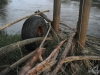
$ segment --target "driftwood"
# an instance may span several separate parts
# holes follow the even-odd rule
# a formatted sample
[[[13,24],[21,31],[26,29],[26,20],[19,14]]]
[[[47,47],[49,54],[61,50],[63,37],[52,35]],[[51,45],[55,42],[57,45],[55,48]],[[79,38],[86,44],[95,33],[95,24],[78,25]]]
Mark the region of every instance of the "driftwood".
[[[100,60],[100,56],[71,56],[66,58],[65,58],[62,63],[62,64],[68,62],[76,61],[81,60]]]
[[[69,39],[67,45],[60,58],[60,60],[59,60],[57,65],[53,72],[52,71],[51,75],[56,75],[56,74],[58,71],[62,66],[62,62],[65,58],[68,53],[72,43],[73,38],[75,35],[75,33],[73,33]]]
[[[62,59],[62,63],[60,64],[62,64],[74,61],[85,60],[99,60],[100,62],[100,57],[98,56],[69,56],[71,57],[66,57],[63,61]],[[51,68],[57,61],[58,60],[55,60],[51,62],[46,65],[40,70],[39,69],[38,73],[37,73],[33,75],[38,75],[47,69]]]
[[[34,54],[31,59],[27,62],[25,66],[24,66],[19,74],[20,75],[26,75],[26,74],[34,65],[35,63],[39,58],[42,62],[43,60],[41,56],[41,55],[43,52],[44,48],[39,48]]]
[[[49,10],[47,10],[45,11],[40,12],[27,16],[26,16],[20,19],[10,23],[2,26],[1,28],[0,26],[0,30],[2,30],[18,22],[30,17],[33,16],[46,12],[49,12]]]
[[[100,62],[100,57],[98,56],[69,56],[71,57],[66,57],[63,61],[62,59],[62,64],[74,61],[85,60],[99,60]],[[56,59],[55,61],[53,61],[49,63],[43,68],[42,69],[40,72],[39,70],[37,74],[40,74],[41,73],[48,68],[48,69],[52,67],[57,61]]]
[[[62,59],[62,63],[60,64],[62,64],[74,61],[85,60],[100,60],[100,57],[98,56],[69,56],[71,57],[66,57],[63,61]],[[44,66],[41,70],[37,71],[39,72],[33,75],[39,75],[40,74],[47,69],[51,68],[57,61],[56,59],[55,61],[53,61]]]
[[[20,75],[24,75],[32,68],[34,64],[38,59],[39,58],[42,62],[43,60],[41,55],[44,49],[45,48],[42,48],[43,45],[51,29],[51,23],[49,21],[49,28],[42,42],[39,47],[39,48],[33,56],[26,64],[22,69],[20,73],[18,74]]]
[[[39,41],[41,41],[45,38],[43,37],[36,37],[38,38],[33,38],[21,41],[19,41],[19,42],[8,45],[1,48],[0,49],[0,56],[5,54],[6,53],[10,52],[19,47],[21,47],[27,44]],[[51,38],[47,38],[46,40],[51,40]]]
[[[47,22],[52,23],[52,21],[43,13],[39,14],[39,15],[44,18]],[[46,69],[43,74],[44,75],[49,75],[50,73],[49,74],[50,69],[51,68],[47,69]],[[55,60],[56,60],[57,57],[59,52],[57,52],[53,58],[52,57],[51,62]],[[55,32],[51,26],[51,24],[49,24],[50,27],[52,31],[55,35],[57,39],[58,40],[59,40]],[[41,12],[39,10],[34,13],[36,13]]]
[[[43,75],[50,75],[50,73],[51,69],[50,68],[46,69],[43,73]],[[50,62],[51,62],[55,61],[59,53],[59,50],[51,60]],[[54,65],[54,64],[53,63],[53,65]]]
[[[46,69],[43,73],[43,75],[50,75],[50,73],[51,69],[50,68]],[[51,62],[55,61],[59,53],[59,51],[58,51],[51,60],[50,62]]]
[[[38,73],[37,73],[33,75],[38,75],[45,71],[45,70],[49,69],[54,65],[56,64],[57,60],[53,60],[55,61],[52,61],[46,65],[45,64],[45,68],[44,66],[40,71],[39,69]],[[46,73],[45,75],[47,75]],[[44,75],[44,74],[43,73],[43,75]]]
[[[44,18],[47,22],[53,22],[43,13],[39,14],[37,14]],[[40,11],[39,10],[34,13],[39,13]]]
[[[42,62],[32,69],[28,71],[29,72],[25,75],[32,75],[36,73],[44,67],[46,66],[44,65],[47,65],[54,56],[59,50],[62,45],[68,40],[66,39],[60,43],[53,51],[49,56],[50,57],[48,57]]]
[[[6,74],[19,65],[27,60],[27,59],[32,58],[29,60],[28,61],[19,73],[19,75],[35,75],[39,74],[38,75],[42,73],[43,71],[43,75],[48,75],[46,74],[51,75],[49,74],[53,75],[57,75],[56,74],[59,70],[60,69],[64,71],[62,72],[66,72],[62,69],[62,65],[65,63],[72,62],[72,61],[85,60],[100,60],[100,57],[98,56],[73,56],[67,57],[65,56],[69,54],[68,53],[72,45],[73,39],[76,33],[75,32],[70,36],[69,40],[66,39],[59,44],[46,59],[43,62],[43,59],[41,55],[42,55],[44,48],[42,48],[43,45],[45,40],[52,40],[51,38],[47,38],[48,33],[49,34],[51,28],[52,31],[51,23],[53,22],[49,19],[48,19],[46,15],[42,13],[46,12],[48,11],[42,11],[44,12],[37,11],[39,12],[35,12],[37,13],[32,15],[31,16],[35,15],[39,15],[44,18],[48,23],[49,21],[49,26],[50,26],[46,35],[45,38],[42,37],[29,39],[25,40],[15,43],[12,44],[4,47],[0,48],[0,56],[6,53],[10,52],[15,49],[24,45],[35,42],[43,40],[39,48],[36,50],[25,56],[10,66],[6,68],[6,69],[1,72],[0,71],[0,75],[4,75]],[[67,45],[65,49],[62,53],[58,60],[56,60],[56,58],[58,54],[58,52],[61,47],[66,41],[68,41]],[[25,17],[21,19],[6,25],[6,26],[1,27],[0,30],[1,30],[12,25],[13,24],[14,24],[26,18],[30,17],[30,16],[26,16],[28,17]],[[69,26],[63,23],[59,23],[69,28],[74,31],[77,31],[73,28],[72,28]],[[49,72],[52,66],[54,65],[57,64],[57,66],[55,66],[55,68],[52,73]],[[36,64],[35,63],[39,58],[41,62],[42,60],[42,62],[38,64],[34,67],[32,67]],[[48,73],[45,73],[46,72]]]
[[[10,66],[5,69],[1,72],[0,71],[0,75],[5,75],[6,74],[15,68],[19,65],[24,62],[28,59],[33,56],[36,51],[36,50],[27,55],[22,58]]]

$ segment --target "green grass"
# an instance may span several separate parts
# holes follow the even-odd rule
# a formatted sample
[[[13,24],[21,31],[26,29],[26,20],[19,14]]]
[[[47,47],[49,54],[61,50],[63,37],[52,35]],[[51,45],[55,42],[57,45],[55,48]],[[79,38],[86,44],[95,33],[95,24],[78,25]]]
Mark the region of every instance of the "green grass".
[[[2,47],[10,44],[21,40],[20,34],[10,35],[7,34],[3,32],[0,32],[0,47]]]
[[[22,57],[20,49],[15,49],[17,50],[13,50],[12,52],[4,54],[3,56],[0,56],[0,66],[4,66],[8,65],[8,66],[12,64]],[[8,45],[12,43],[13,43],[17,42],[21,40],[21,38],[20,34],[10,35],[6,34],[3,30],[1,33],[0,31],[0,48]],[[1,69],[0,67],[0,71],[4,69],[6,67],[2,67]]]

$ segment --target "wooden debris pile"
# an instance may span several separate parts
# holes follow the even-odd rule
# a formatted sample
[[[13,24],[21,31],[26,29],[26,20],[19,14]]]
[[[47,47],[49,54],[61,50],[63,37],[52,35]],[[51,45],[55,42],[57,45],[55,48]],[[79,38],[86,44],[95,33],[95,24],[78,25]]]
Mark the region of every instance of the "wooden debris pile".
[[[48,23],[49,27],[48,31],[45,37],[42,37],[30,39],[24,40],[19,43],[19,42],[0,48],[0,55],[1,57],[4,53],[8,52],[12,52],[11,51],[18,47],[20,47],[27,44],[27,42],[29,43],[38,41],[43,40],[39,48],[27,55],[22,58],[13,64],[6,68],[2,71],[1,70],[0,75],[5,75],[11,71],[13,69],[27,60],[29,60],[26,63],[18,73],[18,75],[40,75],[38,74],[45,75],[55,75],[59,73],[59,71],[64,72],[61,74],[67,75],[68,73],[68,71],[65,71],[69,69],[70,72],[70,70],[72,71],[72,75],[76,75],[76,72],[74,71],[80,71],[79,65],[80,66],[87,66],[89,67],[88,61],[91,60],[91,61],[96,60],[100,61],[100,57],[98,56],[92,56],[83,54],[82,53],[83,52],[78,50],[81,54],[77,54],[76,51],[77,53],[77,49],[75,49],[75,38],[74,38],[76,34],[76,30],[70,27],[65,24],[61,23],[61,24],[66,25],[64,26],[71,28],[69,29],[73,30],[72,34],[71,32],[68,38],[67,37],[56,46],[54,50],[53,49],[49,56],[44,59],[42,56],[43,52],[47,49],[43,47],[44,42],[47,40],[53,40],[54,38],[59,39],[58,34],[55,33],[51,25],[52,23],[52,21],[47,18],[47,16],[43,14],[43,12],[38,11],[35,13],[40,13],[37,15],[39,15],[45,19]],[[56,37],[53,36],[53,39],[52,37],[48,37],[49,33],[54,33],[54,34]],[[6,25],[5,27],[1,28],[0,29],[0,30],[7,27]],[[74,61],[80,61],[79,63],[77,62],[77,63]],[[80,60],[82,60],[86,63],[84,63]],[[38,60],[39,60],[41,61],[37,63]],[[64,32],[63,30],[60,31]],[[64,48],[63,50],[61,49]],[[90,69],[92,69],[91,67]]]

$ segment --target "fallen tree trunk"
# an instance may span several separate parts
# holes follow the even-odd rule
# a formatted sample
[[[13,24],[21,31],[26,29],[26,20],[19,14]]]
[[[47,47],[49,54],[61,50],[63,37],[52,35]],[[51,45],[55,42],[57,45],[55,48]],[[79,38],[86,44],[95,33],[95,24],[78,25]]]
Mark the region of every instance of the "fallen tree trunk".
[[[1,48],[0,49],[0,56],[5,54],[6,53],[10,52],[19,47],[21,47],[27,44],[39,41],[41,41],[45,38],[43,37],[37,37],[35,38],[28,39],[21,41],[19,41],[19,42],[8,45]],[[46,40],[53,40],[51,38],[47,38]]]
[[[73,33],[69,39],[67,45],[60,58],[56,67],[52,73],[50,74],[52,75],[56,75],[56,74],[62,66],[62,62],[65,58],[69,51],[72,43],[73,38],[75,35],[75,33]]]
[[[20,19],[10,23],[2,26],[1,28],[0,26],[0,30],[2,30],[18,22],[30,17],[33,16],[46,12],[49,12],[49,10],[47,10],[45,11],[40,12],[27,16],[26,16]]]
[[[45,67],[45,64],[46,66],[55,55],[59,50],[62,45],[68,40],[66,39],[60,43],[53,51],[49,56],[48,58],[47,58],[42,62],[32,69],[28,71],[26,75],[32,75],[36,73],[44,67]]]
[[[42,62],[43,60],[41,56],[41,55],[43,52],[44,48],[39,48],[34,54],[32,57],[25,65],[19,73],[18,75],[26,75],[26,74],[34,65],[35,63],[39,58]]]

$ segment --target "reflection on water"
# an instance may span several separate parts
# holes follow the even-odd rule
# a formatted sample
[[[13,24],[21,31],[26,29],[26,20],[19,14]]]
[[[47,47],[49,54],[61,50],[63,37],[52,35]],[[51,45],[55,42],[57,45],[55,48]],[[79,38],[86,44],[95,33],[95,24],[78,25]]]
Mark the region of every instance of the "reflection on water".
[[[5,7],[8,3],[8,0],[0,0],[0,17],[1,19],[5,19],[6,15],[6,11]]]
[[[71,0],[61,0],[62,3],[67,3],[71,2]]]
[[[35,11],[39,10],[43,11],[41,10],[48,10],[49,8],[50,12],[45,14],[52,20],[53,16],[53,0],[0,0],[0,26],[4,25],[11,22],[23,17],[34,13]],[[63,22],[68,24],[72,27],[76,27],[77,22],[78,18],[79,8],[79,0],[62,0],[61,11],[61,21],[63,21]],[[100,0],[93,0],[91,10],[89,23],[88,32],[89,35],[92,35],[100,37],[100,33],[99,35],[100,29]],[[12,26],[5,29],[6,32],[10,34],[14,34],[21,31],[22,25],[24,21],[22,21]]]
[[[4,8],[4,6],[8,4],[8,0],[0,0],[0,9]]]
[[[93,0],[92,7],[96,7],[100,9],[100,0]]]

